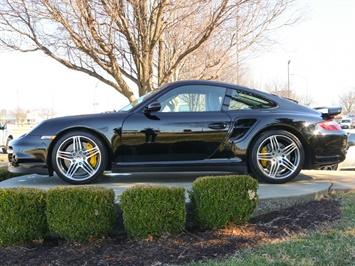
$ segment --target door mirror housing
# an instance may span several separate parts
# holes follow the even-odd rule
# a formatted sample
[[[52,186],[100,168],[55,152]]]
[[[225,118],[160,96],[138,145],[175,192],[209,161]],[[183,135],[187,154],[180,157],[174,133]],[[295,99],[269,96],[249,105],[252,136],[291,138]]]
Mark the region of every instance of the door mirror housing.
[[[144,112],[146,113],[157,112],[161,110],[161,104],[158,102],[154,102],[150,103],[147,107],[146,105]]]

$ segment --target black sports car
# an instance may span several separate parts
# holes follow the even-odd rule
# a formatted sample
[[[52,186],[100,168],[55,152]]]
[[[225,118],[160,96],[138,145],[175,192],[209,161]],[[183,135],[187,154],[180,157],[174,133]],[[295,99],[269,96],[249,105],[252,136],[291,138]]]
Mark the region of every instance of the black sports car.
[[[44,121],[23,136],[10,142],[8,152],[9,172],[46,174],[51,176],[56,172],[59,177],[72,184],[88,184],[106,171],[114,173],[123,172],[194,171],[223,171],[244,174],[248,173],[255,178],[260,178],[271,183],[282,183],[292,180],[303,169],[314,169],[324,165],[337,164],[344,160],[348,136],[332,118],[341,112],[341,107],[323,108],[323,112],[300,105],[293,101],[263,92],[231,84],[211,81],[181,81],[164,85],[140,98],[117,112],[57,118]]]

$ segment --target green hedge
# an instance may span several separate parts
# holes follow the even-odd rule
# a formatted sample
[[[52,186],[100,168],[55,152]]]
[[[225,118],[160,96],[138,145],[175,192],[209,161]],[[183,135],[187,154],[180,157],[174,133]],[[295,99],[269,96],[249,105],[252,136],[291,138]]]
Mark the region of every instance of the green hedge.
[[[242,224],[248,220],[256,208],[258,196],[257,195],[258,181],[248,176],[210,176],[198,178],[193,182],[192,189],[188,191],[193,211],[197,225],[202,228],[223,228],[229,223]]]
[[[113,229],[116,221],[117,215],[116,209],[114,203],[115,197],[114,190],[96,186],[84,186],[80,187],[60,187],[49,189],[47,197],[47,219],[50,232],[55,236],[61,237],[67,240],[84,241],[89,239],[108,235]]]
[[[46,205],[46,193],[44,190],[32,188],[19,187],[17,188],[10,188],[0,189],[0,246],[9,246],[23,243],[28,240],[33,240],[42,239],[48,231],[45,213]]]
[[[30,188],[18,188],[0,189],[0,246],[19,244],[29,240],[40,239],[48,235],[76,241],[83,241],[108,235],[118,223],[115,202],[115,195],[114,190],[96,186],[53,187],[47,193],[43,190]],[[241,224],[248,220],[256,208],[258,181],[248,176],[220,176],[216,177],[204,177],[196,179],[189,193],[193,214],[196,224],[202,228],[223,228],[229,223]],[[132,237],[159,236],[167,233],[172,234],[178,234],[184,229],[186,221],[185,192],[184,188],[160,186],[136,186],[125,191],[120,197],[121,215],[127,234]]]
[[[123,192],[120,198],[120,203],[123,213],[123,220],[126,231],[129,236],[137,238],[151,236],[158,236],[165,233],[176,234],[180,233],[184,227],[186,218],[185,199],[185,189],[183,188],[160,186],[136,186]]]

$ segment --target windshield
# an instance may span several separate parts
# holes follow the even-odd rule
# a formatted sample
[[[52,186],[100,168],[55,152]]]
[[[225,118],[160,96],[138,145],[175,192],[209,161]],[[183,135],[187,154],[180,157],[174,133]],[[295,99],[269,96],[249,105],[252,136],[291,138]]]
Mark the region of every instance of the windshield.
[[[131,103],[120,109],[120,111],[128,112],[129,111],[136,106],[141,103],[145,101],[151,97],[159,91],[159,89],[158,89],[151,91],[144,95],[138,98],[138,99]]]

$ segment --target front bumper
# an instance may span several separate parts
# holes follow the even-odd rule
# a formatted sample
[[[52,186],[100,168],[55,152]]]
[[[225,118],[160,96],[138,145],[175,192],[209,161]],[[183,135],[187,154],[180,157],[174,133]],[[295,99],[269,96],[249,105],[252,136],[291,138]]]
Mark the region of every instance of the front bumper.
[[[27,135],[14,140],[9,143],[8,151],[8,171],[13,173],[26,174],[40,174],[49,175],[51,171],[49,169],[46,163],[47,157],[47,151],[49,143],[48,141],[43,141],[37,136],[31,136]]]
[[[49,175],[49,170],[47,166],[45,164],[41,163],[28,163],[14,164],[9,162],[8,165],[8,171],[12,173],[23,174],[32,174]]]

